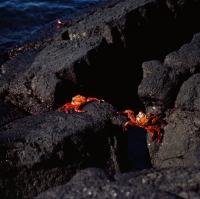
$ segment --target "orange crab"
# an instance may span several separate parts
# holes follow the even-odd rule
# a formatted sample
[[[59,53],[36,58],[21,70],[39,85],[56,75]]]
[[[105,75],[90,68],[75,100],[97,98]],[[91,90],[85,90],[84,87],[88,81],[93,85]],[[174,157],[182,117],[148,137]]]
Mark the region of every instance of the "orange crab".
[[[155,132],[157,132],[157,142],[160,143],[161,141],[161,131],[160,127],[153,125],[157,122],[158,122],[165,126],[166,124],[165,122],[158,117],[161,113],[154,114],[150,113],[148,113],[146,114],[140,111],[136,117],[135,116],[134,112],[131,110],[124,110],[126,111],[118,112],[116,113],[119,114],[127,114],[130,120],[126,122],[123,128],[123,131],[126,130],[127,126],[130,125],[137,126],[142,128],[146,130],[151,133],[152,136],[150,142],[151,140],[151,142],[155,140]]]
[[[89,102],[94,101],[104,102],[104,100],[95,98],[96,97],[91,97],[87,98],[83,96],[79,95],[76,95],[76,96],[72,98],[72,102],[64,104],[61,108],[58,109],[59,112],[64,111],[67,113],[69,112],[69,109],[73,109],[77,112],[85,112],[85,110],[80,110],[80,108],[83,104],[84,105]]]
[[[70,20],[62,21],[58,19],[57,22],[56,26],[57,24],[57,28],[59,28],[64,25],[71,26],[72,24],[72,22]]]

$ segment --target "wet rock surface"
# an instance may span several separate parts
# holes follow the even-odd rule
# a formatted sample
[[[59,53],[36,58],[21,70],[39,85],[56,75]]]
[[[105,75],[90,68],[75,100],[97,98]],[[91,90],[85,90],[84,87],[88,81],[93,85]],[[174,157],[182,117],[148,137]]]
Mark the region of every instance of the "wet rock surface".
[[[11,52],[10,59],[1,66],[0,89],[0,198],[31,198],[40,195],[36,198],[154,198],[199,198],[200,138],[200,118],[199,114],[200,100],[199,85],[200,33],[200,1],[155,1],[133,0],[115,1],[103,4],[99,9],[74,18],[70,27],[64,26],[58,29],[54,23],[48,25],[36,33],[20,48]],[[138,127],[132,126],[123,132],[122,127],[128,119],[127,116],[116,115],[116,111],[120,111],[125,109],[132,109],[136,114],[140,111],[156,113],[162,112],[161,118],[168,124],[164,127],[160,126],[162,135],[161,144],[156,141],[150,142],[151,134]],[[81,113],[70,110],[69,114],[58,112],[58,108],[77,94],[104,99],[106,102],[92,102],[80,107],[87,112]]]

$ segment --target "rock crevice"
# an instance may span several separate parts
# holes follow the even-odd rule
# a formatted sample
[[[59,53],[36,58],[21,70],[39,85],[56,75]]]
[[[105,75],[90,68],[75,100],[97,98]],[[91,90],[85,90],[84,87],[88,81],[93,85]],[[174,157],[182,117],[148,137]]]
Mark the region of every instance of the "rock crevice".
[[[50,188],[60,185],[66,184],[42,194],[37,198],[62,198],[66,197],[83,198],[105,197],[134,198],[144,197],[159,198],[198,198],[199,188],[200,128],[199,110],[200,100],[199,80],[200,68],[200,25],[200,1],[140,0],[126,0],[122,1],[113,1],[92,12],[73,19],[71,27],[62,27],[58,30],[54,23],[37,32],[24,44],[24,48],[12,51],[10,55],[10,59],[1,66],[0,87],[0,176],[0,198],[31,198]],[[141,110],[154,113],[162,111],[164,119],[167,123],[166,127],[161,127],[162,138],[161,143],[149,142],[151,134],[138,127],[128,127],[127,132],[122,132],[122,128],[127,120],[126,116],[116,115],[116,110],[132,109],[136,113]],[[67,114],[56,110],[77,94],[103,99],[107,102],[92,102],[82,107],[87,112],[79,113],[72,110]],[[130,170],[135,172],[124,174],[119,174]],[[87,167],[98,167],[99,169],[92,169]],[[151,167],[155,169],[146,170]]]

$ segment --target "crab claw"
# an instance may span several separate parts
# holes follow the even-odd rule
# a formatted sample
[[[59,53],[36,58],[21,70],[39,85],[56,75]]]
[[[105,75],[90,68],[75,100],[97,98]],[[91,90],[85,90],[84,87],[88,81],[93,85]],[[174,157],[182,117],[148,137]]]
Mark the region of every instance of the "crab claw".
[[[95,101],[102,102],[106,102],[102,99],[100,99],[93,97],[89,97],[88,99],[87,97],[87,102]]]

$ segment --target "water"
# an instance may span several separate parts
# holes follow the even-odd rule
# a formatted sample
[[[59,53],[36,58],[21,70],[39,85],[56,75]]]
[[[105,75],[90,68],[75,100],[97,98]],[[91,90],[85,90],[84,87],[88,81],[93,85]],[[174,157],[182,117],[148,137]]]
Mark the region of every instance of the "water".
[[[46,24],[50,23],[54,20],[61,19],[66,16],[76,14],[89,7],[99,2],[105,0],[31,0],[33,1],[27,0],[11,0],[9,1],[5,0],[1,0],[0,3],[0,66],[3,62],[3,53],[13,47],[19,44],[26,39],[32,34]]]
[[[89,8],[94,5],[101,2],[106,2],[106,0],[41,0],[9,0],[0,0],[0,65],[4,62],[3,57],[3,53],[18,45],[28,38],[33,33],[47,24],[55,20],[55,26],[58,19],[64,18],[66,20],[68,15],[73,17],[73,14],[77,14],[83,10]],[[142,130],[137,127],[132,127],[128,132],[128,153],[130,160],[131,170],[136,170],[147,169],[151,166],[147,159],[149,158],[148,156],[146,144],[146,131]],[[1,69],[0,71],[0,77],[1,75]]]

